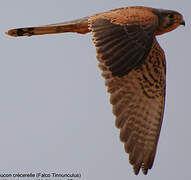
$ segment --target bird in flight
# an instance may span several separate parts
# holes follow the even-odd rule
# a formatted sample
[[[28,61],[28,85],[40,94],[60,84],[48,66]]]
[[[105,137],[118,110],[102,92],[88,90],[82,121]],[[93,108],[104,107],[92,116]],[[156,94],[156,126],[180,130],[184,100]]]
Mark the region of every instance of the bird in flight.
[[[32,27],[13,29],[9,30],[7,34],[14,37],[61,33],[70,32],[74,32],[84,34],[91,32],[93,41],[96,48],[97,56],[99,63],[99,67],[102,71],[102,75],[105,79],[105,84],[110,95],[110,102],[113,106],[113,113],[116,117],[115,123],[116,127],[120,129],[120,139],[124,144],[125,150],[129,155],[129,162],[133,165],[134,173],[138,174],[141,168],[144,175],[151,169],[154,161],[164,113],[165,102],[166,72],[166,64],[165,55],[155,36],[166,33],[175,29],[180,25],[186,25],[182,15],[176,11],[152,8],[148,7],[136,6],[134,7],[129,7],[116,9],[68,22],[37,27]]]

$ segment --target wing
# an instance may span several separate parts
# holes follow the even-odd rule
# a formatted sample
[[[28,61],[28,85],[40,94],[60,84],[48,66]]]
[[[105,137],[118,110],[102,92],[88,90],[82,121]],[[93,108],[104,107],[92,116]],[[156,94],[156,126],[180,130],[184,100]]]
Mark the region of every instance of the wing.
[[[131,164],[133,165],[135,174],[139,173],[140,168],[142,168],[143,173],[147,175],[148,169],[152,168],[153,163],[155,156],[160,131],[163,117],[165,98],[165,57],[163,52],[154,36],[155,27],[154,23],[137,24],[129,23],[128,25],[124,25],[113,22],[106,18],[101,17],[97,18],[93,18],[89,20],[89,26],[92,32],[94,44],[95,44],[97,52],[97,58],[99,61],[99,68],[103,71],[102,75],[105,79],[105,83],[108,88],[108,92],[111,94],[110,101],[113,106],[113,112],[116,117],[116,125],[120,130],[120,138],[122,142],[124,142],[126,152],[129,153],[129,159]]]

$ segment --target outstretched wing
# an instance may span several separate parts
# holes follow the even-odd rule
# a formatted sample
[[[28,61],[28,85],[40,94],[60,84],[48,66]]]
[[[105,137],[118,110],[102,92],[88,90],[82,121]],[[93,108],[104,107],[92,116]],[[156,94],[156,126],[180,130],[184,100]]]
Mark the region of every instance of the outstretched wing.
[[[142,168],[143,173],[147,175],[148,169],[152,168],[153,163],[155,156],[160,131],[163,117],[165,98],[165,55],[154,36],[156,21],[136,23],[132,21],[126,23],[127,25],[122,24],[103,16],[89,18],[89,27],[92,32],[93,37],[93,41],[96,47],[97,53],[97,58],[99,61],[99,68],[103,71],[102,75],[105,79],[105,83],[108,88],[108,92],[111,94],[110,101],[113,106],[113,112],[116,117],[116,125],[120,130],[120,138],[122,142],[124,142],[126,152],[129,153],[129,159],[131,164],[133,165],[135,174],[139,173],[140,168]]]

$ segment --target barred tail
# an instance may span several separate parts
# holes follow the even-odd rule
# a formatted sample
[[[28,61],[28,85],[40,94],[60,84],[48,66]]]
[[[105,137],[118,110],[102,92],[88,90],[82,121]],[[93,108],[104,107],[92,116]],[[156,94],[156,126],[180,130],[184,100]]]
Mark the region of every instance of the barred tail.
[[[30,36],[37,35],[52,34],[70,32],[74,32],[78,33],[83,34],[90,32],[90,31],[88,28],[88,21],[89,17],[85,17],[80,19],[68,22],[61,23],[57,24],[45,25],[47,26],[31,27],[22,28],[7,30],[9,31],[5,33],[7,34],[14,37],[23,36]]]

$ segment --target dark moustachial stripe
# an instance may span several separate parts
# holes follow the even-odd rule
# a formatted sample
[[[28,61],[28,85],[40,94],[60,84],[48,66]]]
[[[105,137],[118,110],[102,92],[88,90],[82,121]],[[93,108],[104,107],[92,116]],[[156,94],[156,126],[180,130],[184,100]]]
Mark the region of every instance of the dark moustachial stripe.
[[[172,26],[174,23],[174,21],[172,20],[170,21],[168,21],[170,22],[166,24],[164,28],[168,28]]]

